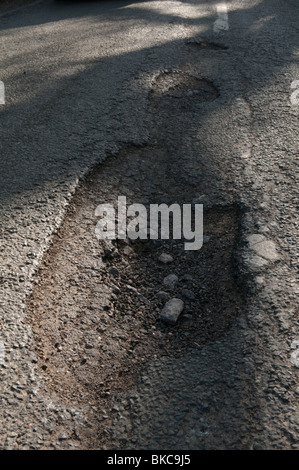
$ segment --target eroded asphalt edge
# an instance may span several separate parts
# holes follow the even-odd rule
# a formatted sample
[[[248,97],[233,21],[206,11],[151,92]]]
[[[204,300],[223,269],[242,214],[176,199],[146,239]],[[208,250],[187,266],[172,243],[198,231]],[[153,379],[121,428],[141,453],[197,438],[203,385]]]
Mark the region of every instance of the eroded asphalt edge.
[[[192,378],[183,379],[189,381],[187,389],[192,390],[195,386],[199,387],[196,395],[202,397],[202,393],[207,393],[201,388],[204,382],[203,377],[209,376],[210,384],[215,384],[219,387],[229,388],[240,379],[239,373],[240,368],[236,366],[240,360],[245,367],[243,369],[244,374],[242,382],[247,383],[248,375],[253,374],[256,380],[258,379],[255,375],[256,368],[251,356],[250,337],[255,347],[259,344],[264,352],[263,342],[265,338],[259,338],[256,334],[256,322],[263,325],[265,321],[264,318],[265,314],[264,309],[265,303],[261,301],[262,297],[256,300],[256,305],[251,310],[247,319],[243,317],[229,334],[223,341],[213,345],[205,351],[200,353],[200,357],[192,355],[182,360],[182,367],[195,363],[197,370],[200,363],[200,372]],[[23,371],[27,370],[24,375],[29,375],[32,383],[30,386],[34,392],[30,398],[31,404],[26,403],[26,411],[23,407],[26,394],[27,378],[24,381],[17,368],[15,372],[15,377],[13,377],[13,370],[4,365],[2,371],[6,376],[6,382],[8,389],[5,395],[5,403],[13,407],[20,405],[20,409],[24,411],[19,414],[22,419],[22,426],[26,426],[26,421],[28,424],[28,429],[24,430],[24,435],[18,435],[18,423],[16,422],[15,411],[11,411],[8,406],[4,412],[4,421],[8,424],[2,439],[5,447],[21,445],[26,446],[34,445],[38,447],[50,445],[50,440],[44,435],[48,435],[50,428],[45,431],[44,427],[46,422],[53,423],[53,414],[58,414],[62,430],[66,426],[62,423],[65,421],[73,420],[81,425],[84,420],[84,411],[82,415],[79,410],[74,409],[66,410],[57,403],[51,398],[41,398],[37,389],[33,386],[40,382],[40,377],[37,379],[35,375],[39,371],[36,371],[34,365],[30,365],[30,361],[34,361],[34,357],[31,356],[27,366]],[[136,394],[131,399],[137,403],[134,406],[140,418],[136,420],[136,437],[133,436],[132,445],[136,448],[147,446],[151,447],[152,445],[167,448],[173,446],[179,445],[178,441],[171,443],[170,438],[171,434],[166,429],[171,429],[171,416],[166,417],[165,426],[155,417],[151,422],[151,426],[156,423],[159,429],[165,428],[165,434],[162,436],[145,428],[149,423],[146,411],[144,397],[148,397],[150,402],[153,387],[146,384],[140,387],[141,392]],[[12,357],[13,361],[17,361],[23,354],[24,350],[31,340],[31,334],[26,323],[22,325],[23,331],[20,332],[20,324],[17,323],[21,319],[19,312],[20,304],[25,308],[23,295],[21,302],[16,305],[16,299],[10,303],[6,300],[9,305],[9,315],[6,319],[10,325],[11,329],[9,334],[13,333],[16,324],[18,325],[18,329],[12,349],[6,348],[6,359],[8,354]],[[203,435],[203,433],[209,433],[218,423],[213,422],[213,417],[211,422],[201,422],[201,429],[189,426],[191,422],[195,423],[202,417],[199,408],[196,410],[196,403],[190,407],[192,404],[187,401],[186,408],[190,414],[184,434],[186,438],[185,442],[189,442],[190,448],[197,448],[199,439],[205,440],[208,434]],[[281,346],[281,351],[277,346],[272,344],[271,337],[267,337],[267,344],[271,347],[264,354],[263,362],[269,358],[273,359],[270,353],[273,345],[276,351],[276,356],[281,356],[281,352],[285,350],[285,355],[279,360],[282,373],[279,373],[279,378],[275,373],[277,357],[273,363],[270,371],[273,375],[273,379],[276,384],[276,388],[282,392],[286,388],[286,384],[294,385],[294,381],[287,376],[291,373],[288,371],[283,371],[288,360],[290,350],[287,343]],[[179,396],[185,388],[182,383],[182,377],[177,377],[177,363],[174,365],[165,360],[166,366],[164,369],[162,363],[149,365],[150,376],[154,377],[158,375],[160,381],[162,376],[164,381],[172,369],[170,384],[172,384],[173,394],[175,402],[174,407],[183,400],[186,402],[186,396]],[[276,445],[281,446],[283,445],[279,431],[280,423],[274,423],[272,431],[266,427],[269,420],[273,415],[270,404],[268,409],[265,413],[265,427],[258,437],[256,445],[264,447]],[[143,133],[134,136],[135,129],[140,128],[140,123],[143,119],[138,119],[145,109],[141,105],[138,111],[140,113],[136,120],[138,127],[133,125],[128,134],[128,129],[121,128],[119,132],[123,134],[125,140],[130,140],[127,136],[131,134],[131,141],[137,144],[145,143],[147,139],[146,130],[146,125]],[[284,438],[287,443],[289,438],[291,443],[294,438],[296,429],[290,432],[289,427],[292,420],[291,419],[295,414],[295,408],[289,407],[289,422],[285,424],[288,429],[285,433]],[[77,184],[73,182],[71,186],[71,191],[69,184],[65,189],[65,205],[69,202]],[[248,412],[254,414],[256,404],[241,404],[239,411]],[[210,392],[207,396],[207,408],[217,400],[217,393]],[[241,356],[237,347],[240,343],[240,337],[242,331],[246,339]],[[15,271],[15,276],[9,278],[12,285],[16,285],[19,278],[25,274]],[[256,233],[254,220],[247,220],[248,233]],[[240,443],[234,442],[233,437],[228,435],[227,442],[221,441],[223,446],[233,446]],[[62,439],[54,445],[65,447],[71,447],[72,443]],[[282,267],[280,275],[289,281],[293,279]],[[243,445],[252,445],[252,442],[245,442],[248,435],[248,428],[243,429],[244,437]],[[222,416],[222,426],[226,427],[226,423],[234,416]],[[45,196],[44,193],[39,196],[41,200],[37,201],[41,206],[41,212],[43,215],[44,204],[42,200]],[[97,148],[96,152],[100,153],[104,156],[107,152],[107,148]],[[113,152],[116,151],[114,139],[112,138],[109,150]],[[50,236],[52,228],[49,229],[47,243],[44,247],[44,251],[50,243]],[[28,293],[32,284],[25,279],[25,285]],[[36,400],[33,395],[38,395],[39,408],[35,412]],[[36,415],[36,424],[29,425],[28,419],[32,419]],[[63,210],[60,217],[56,222],[56,229],[63,218]],[[220,359],[221,357],[226,359],[213,364],[214,358]],[[267,375],[261,374],[261,380],[267,381]],[[242,103],[241,115],[246,107],[246,104]],[[15,213],[18,209],[12,204],[12,212]],[[253,328],[248,328],[247,322],[248,318]],[[279,325],[285,331],[289,326]],[[152,435],[152,442],[148,441],[148,435]],[[278,435],[273,437],[273,431],[276,431]],[[144,99],[144,94],[140,93],[140,98]],[[282,317],[281,323],[288,321]],[[274,413],[274,415],[279,421],[280,417]],[[205,358],[206,354],[209,358],[209,363]],[[55,435],[57,431],[57,424],[55,424]],[[115,430],[115,436],[117,439],[117,427]],[[9,271],[12,275],[13,271],[10,267]],[[263,280],[259,278],[259,282],[262,284]],[[269,318],[266,323],[272,323]],[[47,199],[46,203],[49,208],[49,202]],[[140,403],[140,396],[142,396],[142,403]],[[81,134],[79,141],[84,137]],[[215,433],[214,437],[217,442],[217,437]],[[16,313],[12,315],[15,307]],[[136,76],[141,70],[136,71]],[[107,116],[111,114],[107,110]],[[268,303],[270,298],[266,296]],[[275,402],[274,407],[279,405]],[[210,367],[212,364],[212,375]],[[61,109],[64,109],[62,102]],[[284,380],[285,385],[281,386]],[[91,141],[87,138],[86,142]],[[167,424],[167,418],[170,422]],[[213,445],[213,439],[210,444]],[[29,412],[31,407],[32,413]],[[272,291],[269,295],[273,295]],[[5,295],[1,298],[5,299]],[[164,370],[162,374],[160,370]]]

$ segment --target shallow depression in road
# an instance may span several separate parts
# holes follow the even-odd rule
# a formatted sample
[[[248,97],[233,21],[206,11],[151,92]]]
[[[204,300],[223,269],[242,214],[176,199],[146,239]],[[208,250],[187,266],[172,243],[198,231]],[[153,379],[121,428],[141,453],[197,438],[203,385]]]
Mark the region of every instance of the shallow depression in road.
[[[191,96],[200,101],[208,101],[216,99],[219,95],[219,92],[212,82],[206,79],[197,77],[180,70],[170,69],[162,72],[158,75],[153,85],[151,92],[151,96],[154,97],[170,96],[178,98],[183,98],[185,99]]]

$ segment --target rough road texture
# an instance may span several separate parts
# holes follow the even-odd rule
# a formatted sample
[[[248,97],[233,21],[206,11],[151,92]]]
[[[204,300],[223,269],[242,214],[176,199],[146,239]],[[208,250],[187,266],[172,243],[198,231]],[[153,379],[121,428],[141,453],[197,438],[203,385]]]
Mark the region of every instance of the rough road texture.
[[[3,171],[1,219],[2,228],[1,257],[1,346],[2,401],[0,438],[1,448],[214,449],[298,449],[298,381],[297,226],[296,156],[298,152],[298,108],[290,103],[290,84],[298,75],[298,5],[293,2],[243,1],[231,2],[229,31],[214,34],[215,6],[206,3],[152,2],[119,8],[111,4],[72,7],[72,21],[67,7],[47,2],[3,19],[3,44],[22,41],[23,53],[30,52],[32,47],[21,24],[30,23],[30,34],[48,47],[48,59],[40,73],[44,81],[22,99],[24,86],[35,83],[41,51],[32,55],[21,77],[8,59],[5,77],[15,101],[1,111],[3,121],[1,149]],[[99,242],[95,234],[97,205],[116,202],[119,195],[127,196],[128,203],[204,204],[204,245],[198,252],[186,251],[181,240]],[[166,325],[159,317],[165,302],[174,297],[184,300],[184,309],[176,325]],[[165,264],[158,260],[161,253],[171,254],[173,261]],[[11,36],[11,23],[20,25]],[[75,27],[77,43],[72,42]],[[60,65],[68,63],[67,73]],[[63,36],[65,43],[56,49]]]

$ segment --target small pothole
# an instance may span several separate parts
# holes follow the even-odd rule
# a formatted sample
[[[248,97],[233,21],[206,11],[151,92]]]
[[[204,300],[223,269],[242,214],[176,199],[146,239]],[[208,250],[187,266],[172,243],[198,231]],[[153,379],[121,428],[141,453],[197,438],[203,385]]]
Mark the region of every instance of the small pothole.
[[[173,69],[175,70],[164,70],[156,79],[151,90],[151,97],[162,97],[162,96],[178,98],[192,96],[192,97],[196,96],[200,101],[208,101],[216,99],[219,96],[219,92],[217,88],[210,80],[194,76],[182,71]]]
[[[201,38],[194,38],[186,42],[187,45],[194,46],[203,49],[222,50],[227,50],[230,48],[224,44],[217,42],[209,41],[206,39],[199,37]]]

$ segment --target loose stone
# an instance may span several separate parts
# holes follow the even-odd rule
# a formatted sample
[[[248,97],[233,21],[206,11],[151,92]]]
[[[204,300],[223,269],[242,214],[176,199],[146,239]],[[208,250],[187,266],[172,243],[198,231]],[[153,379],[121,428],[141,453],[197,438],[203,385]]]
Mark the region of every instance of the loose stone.
[[[173,289],[178,281],[178,276],[177,276],[174,274],[170,274],[163,279],[163,284],[168,287],[172,289]]]
[[[182,294],[186,299],[191,300],[195,300],[195,296],[194,292],[188,289],[183,289],[182,292]]]
[[[159,318],[163,321],[170,324],[175,325],[184,307],[184,303],[181,299],[175,298],[173,298],[167,302],[164,307]]]
[[[169,264],[169,263],[173,262],[173,257],[170,255],[166,253],[162,253],[159,257],[158,259],[161,263],[165,264]]]

